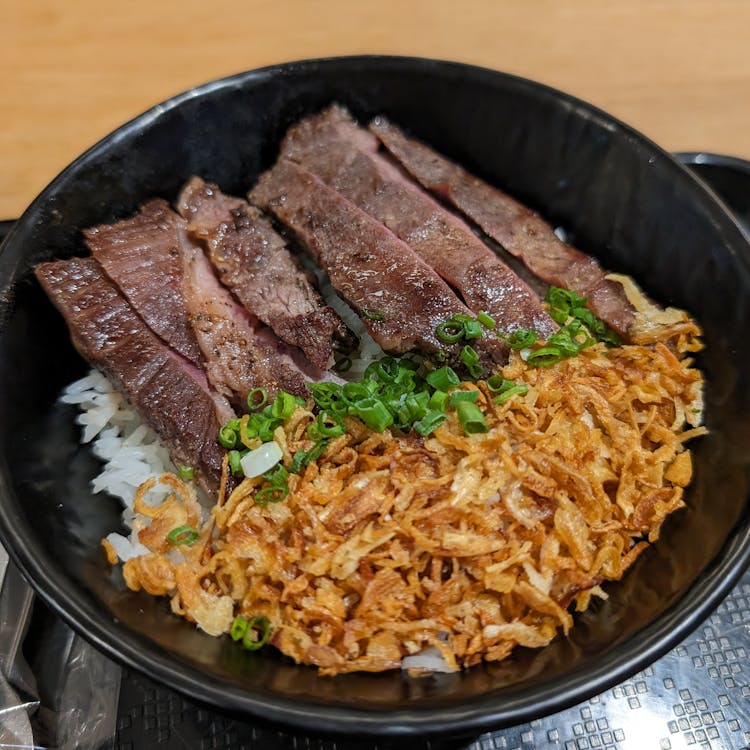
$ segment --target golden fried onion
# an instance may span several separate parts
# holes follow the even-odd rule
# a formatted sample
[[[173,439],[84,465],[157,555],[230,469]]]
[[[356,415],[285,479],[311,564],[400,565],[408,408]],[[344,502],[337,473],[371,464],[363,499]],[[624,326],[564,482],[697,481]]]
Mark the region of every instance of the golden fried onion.
[[[124,564],[127,585],[172,598],[172,609],[214,635],[227,632],[235,615],[266,616],[273,625],[272,644],[297,662],[315,665],[326,675],[397,668],[405,656],[436,648],[450,670],[506,657],[515,646],[542,647],[574,624],[569,609],[585,610],[593,596],[606,597],[599,584],[619,579],[649,543],[657,540],[665,517],[683,505],[683,489],[691,480],[691,458],[684,442],[701,433],[701,376],[685,355],[696,348],[698,329],[689,319],[672,320],[661,341],[651,328],[643,328],[646,342],[610,349],[598,344],[552,367],[532,369],[516,354],[502,375],[529,384],[528,394],[495,406],[483,382],[460,386],[480,389],[479,405],[486,413],[490,431],[466,436],[453,415],[429,438],[370,432],[361,423],[351,420],[346,434],[331,441],[325,455],[289,480],[291,491],[284,502],[261,507],[252,500],[263,478],[245,479],[215,510],[197,545],[177,548],[164,544],[164,528],[195,518],[195,508],[178,490],[157,509],[150,508],[151,526],[139,536],[152,552]],[[310,410],[300,407],[276,434],[288,467],[294,451],[311,447],[304,430],[314,417]]]

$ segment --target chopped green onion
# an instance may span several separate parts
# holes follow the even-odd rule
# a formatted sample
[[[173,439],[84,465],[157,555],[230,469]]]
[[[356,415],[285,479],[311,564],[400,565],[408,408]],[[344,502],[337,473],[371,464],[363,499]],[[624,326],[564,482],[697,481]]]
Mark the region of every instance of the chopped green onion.
[[[444,411],[446,407],[449,395],[446,391],[436,390],[430,397],[428,404],[429,409],[437,411]]]
[[[281,426],[282,421],[278,419],[267,419],[260,425],[258,432],[258,437],[265,443],[273,442],[274,432],[277,427]]]
[[[266,616],[258,616],[254,617],[248,621],[245,617],[238,615],[234,619],[230,628],[229,635],[236,642],[240,642],[245,649],[253,651],[257,650],[266,644],[270,637],[272,629],[270,622]]]
[[[552,307],[548,310],[550,315],[558,324],[563,325],[567,321],[569,316],[567,311]]]
[[[404,405],[407,409],[409,413],[410,421],[415,421],[422,418],[428,412],[430,395],[426,390],[418,393],[411,393],[404,399]]]
[[[311,383],[309,386],[313,399],[319,407],[325,409],[330,407],[331,403],[338,399],[341,391],[341,386],[337,384],[329,382],[321,382],[319,383]]]
[[[284,486],[288,479],[289,473],[283,465],[278,464],[275,468],[268,471],[262,476],[274,486]]]
[[[562,360],[564,356],[558,347],[545,346],[530,353],[527,359],[527,363],[532,366],[539,367],[547,367],[556,364]]]
[[[466,345],[462,349],[460,353],[460,359],[468,368],[479,363],[479,356],[477,352],[473,347]]]
[[[452,319],[450,320],[441,322],[435,329],[435,333],[437,337],[441,342],[450,344],[459,341],[464,335],[464,326],[462,322]]]
[[[500,392],[514,385],[514,381],[505,379],[502,375],[494,374],[489,377],[486,381],[487,386],[490,391],[494,393]]]
[[[482,366],[478,364],[473,364],[468,366],[468,370],[470,375],[476,380],[478,380],[482,378],[484,374],[484,370]]]
[[[175,528],[167,534],[167,540],[174,545],[187,546],[191,546],[199,539],[200,535],[197,530],[187,525],[183,525]]]
[[[228,461],[230,470],[234,476],[241,476],[242,474],[241,459],[244,454],[237,450],[230,450],[228,454]]]
[[[426,437],[445,421],[446,417],[445,412],[433,410],[428,412],[418,421],[413,423],[413,428],[421,435]]]
[[[247,628],[242,638],[242,644],[245,649],[252,651],[257,650],[264,646],[269,640],[272,630],[271,624],[267,617],[263,616],[255,616],[247,623]]]
[[[483,326],[489,330],[494,330],[497,324],[495,320],[488,313],[484,311],[480,311],[477,315],[477,319]]]
[[[586,302],[586,298],[573,291],[554,286],[550,286],[545,297],[551,308],[569,312],[574,308],[584,306]]]
[[[327,447],[327,440],[318,440],[308,451],[298,450],[294,455],[290,468],[290,472],[294,473],[298,473],[312,461],[317,460],[324,452]]]
[[[393,416],[383,403],[379,400],[373,397],[369,397],[358,402],[353,408],[353,413],[359,418],[371,429],[376,432],[382,432],[393,423]]]
[[[235,447],[237,443],[238,437],[236,430],[231,428],[228,423],[219,429],[218,437],[218,441],[221,446],[227,449],[231,449]]]
[[[459,401],[456,405],[456,412],[458,420],[464,431],[467,435],[476,433],[485,432],[489,429],[484,415],[480,408],[475,404],[467,401]]]
[[[468,340],[481,338],[483,334],[482,325],[478,320],[471,320],[464,323],[464,337]]]
[[[371,373],[370,377],[375,376],[380,382],[387,383],[395,382],[402,374],[402,369],[399,363],[393,357],[384,357],[379,360],[371,364],[368,368]],[[410,370],[404,370],[404,373],[410,373]]]
[[[178,472],[180,479],[186,482],[194,480],[195,473],[194,468],[189,466],[183,465],[179,467]]]
[[[234,618],[234,619],[230,628],[230,636],[234,641],[238,641],[242,640],[246,633],[248,628],[248,623],[247,619],[239,615]]]
[[[537,333],[531,329],[520,328],[513,331],[506,337],[506,341],[509,346],[514,349],[522,349],[527,348],[534,344],[538,337]]]
[[[282,459],[283,455],[282,449],[276,442],[271,440],[248,452],[241,458],[240,462],[244,475],[250,478],[262,475],[274,466]]]
[[[312,439],[335,437],[344,434],[345,428],[342,422],[331,417],[326,410],[322,410],[318,415],[316,421],[310,424],[307,430],[308,437]]]
[[[467,402],[476,403],[479,397],[479,391],[475,390],[467,390],[463,391],[454,391],[450,396],[448,403],[448,407],[455,407],[460,402]]]
[[[512,385],[505,389],[492,399],[495,404],[502,404],[509,400],[512,397],[516,395],[522,395],[528,392],[528,384],[520,384]],[[506,382],[512,383],[512,381],[508,381]]]
[[[562,289],[558,287],[550,287],[545,298],[548,303],[550,315],[554,320],[562,325],[571,317],[583,324],[588,328],[595,340],[602,341],[611,346],[620,345],[620,338],[618,334],[607,326],[605,322],[595,316],[586,306],[586,298],[570,290]],[[589,346],[586,342],[583,346]]]
[[[468,314],[460,313],[453,313],[451,316],[451,320],[462,323],[465,323],[473,320],[474,318]]]
[[[281,390],[277,395],[275,400],[271,408],[271,412],[272,416],[278,419],[285,420],[289,418],[293,414],[296,407],[295,397],[291,394]]]
[[[308,452],[303,449],[298,449],[295,453],[292,459],[289,471],[292,473],[299,473],[307,464],[305,461]]]
[[[257,387],[250,390],[247,396],[247,406],[250,411],[258,411],[265,405],[268,399],[268,392],[263,388]]]
[[[381,321],[385,319],[385,315],[383,311],[377,308],[362,308],[362,315],[370,320],[377,321]]]
[[[255,495],[253,499],[255,504],[261,506],[265,506],[271,503],[277,503],[283,501],[290,492],[290,488],[286,485],[280,486],[267,486],[259,490]]]
[[[426,380],[434,389],[442,391],[446,391],[459,385],[460,381],[459,377],[451,367],[446,365],[430,373],[426,376]]]

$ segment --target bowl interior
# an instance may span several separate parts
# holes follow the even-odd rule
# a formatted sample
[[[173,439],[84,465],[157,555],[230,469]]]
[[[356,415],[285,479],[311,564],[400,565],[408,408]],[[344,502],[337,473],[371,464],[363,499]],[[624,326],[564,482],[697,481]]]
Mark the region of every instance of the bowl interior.
[[[0,531],[18,564],[53,608],[108,653],[192,695],[224,707],[311,729],[392,733],[494,726],[522,721],[583,699],[632,673],[665,651],[706,615],[740,573],[748,555],[748,469],[750,465],[750,352],[744,344],[750,298],[746,240],[710,194],[671,158],[626,127],[581,102],[520,79],[465,66],[421,60],[365,57],[293,64],[245,74],[209,85],[146,113],[94,147],[54,181],[15,226],[0,255],[0,485]],[[363,120],[382,112],[475,172],[491,180],[570,231],[579,248],[597,255],[605,267],[632,274],[656,300],[688,309],[704,327],[706,346],[698,361],[705,372],[708,436],[695,443],[695,480],[687,496],[688,508],[668,520],[661,538],[619,584],[606,586],[611,597],[579,617],[571,636],[537,652],[520,650],[502,663],[480,666],[458,674],[409,681],[397,673],[324,678],[269,651],[253,654],[239,651],[228,639],[212,639],[169,614],[167,601],[126,590],[119,573],[107,568],[98,541],[121,526],[118,501],[89,491],[98,463],[80,441],[73,410],[55,403],[61,388],[88,369],[70,345],[65,326],[34,281],[30,270],[38,261],[84,253],[81,228],[127,216],[149,197],[175,198],[182,183],[194,173],[216,182],[227,192],[242,194],[274,159],[279,139],[289,124],[333,101],[343,102]]]

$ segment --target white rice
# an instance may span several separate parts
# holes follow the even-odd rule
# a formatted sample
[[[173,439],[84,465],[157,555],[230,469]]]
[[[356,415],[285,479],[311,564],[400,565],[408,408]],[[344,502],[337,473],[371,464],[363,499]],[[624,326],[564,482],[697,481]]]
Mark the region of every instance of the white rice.
[[[122,560],[147,553],[148,549],[137,541],[137,531],[150,523],[148,519],[134,515],[133,504],[137,488],[148,479],[166,472],[175,472],[176,468],[153,430],[144,423],[122,394],[99,371],[91,370],[88,375],[66,387],[60,398],[63,403],[75,405],[81,410],[75,421],[83,427],[81,438],[83,444],[91,443],[93,452],[103,463],[102,471],[91,481],[93,493],[105,492],[121,500],[123,504],[123,522],[131,531],[128,537],[113,532],[106,537]],[[371,362],[383,356],[384,352],[367,332],[358,316],[335,292],[326,274],[313,267],[318,279],[322,296],[360,339],[359,349],[352,358],[352,367],[343,375],[348,380],[360,379]],[[161,502],[167,491],[157,487],[149,493],[149,502]]]
[[[77,405],[81,412],[75,421],[83,427],[81,443],[92,443],[92,451],[103,463],[102,471],[92,480],[93,493],[105,492],[121,500],[124,506],[123,521],[128,528],[146,525],[148,519],[138,519],[138,525],[132,507],[137,488],[149,478],[175,469],[165,448],[161,445],[155,432],[142,422],[139,416],[119,391],[98,371],[92,370],[88,375],[66,387],[60,398],[63,403]],[[114,532],[106,537],[123,561],[148,552],[148,548],[138,543],[135,528],[128,537]],[[163,496],[156,491],[150,498],[157,503]]]
[[[450,667],[439,649],[431,646],[424,649],[417,654],[408,656],[402,658],[401,667],[403,671],[427,672],[432,673],[436,672],[449,673],[456,671]]]
[[[319,290],[326,304],[333,308],[347,326],[359,339],[359,348],[352,356],[352,365],[350,369],[340,375],[348,380],[357,380],[362,378],[367,367],[370,363],[384,356],[384,352],[367,331],[362,321],[357,314],[335,291],[327,274],[321,269],[313,264],[307,258],[302,258],[302,264],[315,275]]]

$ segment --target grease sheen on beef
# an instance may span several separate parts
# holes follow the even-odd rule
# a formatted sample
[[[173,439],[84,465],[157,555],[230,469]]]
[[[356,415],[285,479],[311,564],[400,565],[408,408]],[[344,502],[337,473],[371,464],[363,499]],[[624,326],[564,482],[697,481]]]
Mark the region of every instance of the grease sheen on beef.
[[[272,213],[291,230],[317,263],[327,272],[335,289],[358,313],[374,339],[387,351],[401,353],[417,349],[430,353],[447,350],[435,334],[436,327],[454,313],[471,314],[442,279],[403,242],[388,229],[309,172],[283,157],[262,177],[249,195],[252,201]],[[501,342],[494,338],[477,341],[475,347],[486,360],[503,361],[507,353]],[[458,350],[455,346],[451,353],[455,356]]]
[[[244,410],[248,393],[255,387],[264,387],[272,399],[280,389],[303,397],[309,394],[305,381],[306,375],[298,368],[285,350],[285,346],[266,331],[262,331],[263,326],[233,299],[227,289],[221,286],[203,250],[194,244],[187,242],[182,247],[183,267],[183,294],[187,312],[205,359],[205,370],[211,384],[239,410]]]
[[[175,464],[193,467],[201,484],[209,492],[214,493],[218,490],[224,451],[216,443],[219,427],[234,415],[226,401],[211,392],[203,372],[188,360],[172,350],[153,333],[93,258],[74,258],[37,265],[35,273],[47,294],[66,320],[74,344],[80,354],[123,392],[144,421],[152,427],[168,450]]]
[[[479,179],[419,141],[407,137],[399,128],[380,115],[371,122],[370,129],[390,152],[421,184],[453,205],[482,228],[484,232],[503,246],[508,252],[517,257],[537,276],[550,284],[573,290],[587,297],[587,306],[599,317],[620,333],[626,335],[635,318],[634,310],[627,299],[621,285],[605,278],[606,273],[595,259],[561,241],[550,226],[540,216],[505,193]]]
[[[313,365],[322,371],[332,366],[334,348],[351,349],[356,340],[332,308],[326,306],[305,272],[298,264],[288,249],[284,240],[258,211],[244,200],[223,194],[216,186],[194,176],[184,187],[178,199],[178,210],[189,223],[190,231],[206,243],[210,258],[222,281],[250,313],[265,323],[286,343],[299,347]]]
[[[151,329],[173,348],[195,363],[200,363],[200,349],[185,310],[181,284],[182,269],[179,248],[185,224],[170,208],[166,200],[154,199],[145,204],[136,215],[112,224],[104,224],[84,230],[86,242],[92,253]]]
[[[494,317],[503,332],[530,327],[545,339],[558,328],[536,294],[481,241],[463,221],[447,210],[408,177],[399,167],[378,152],[380,144],[373,134],[358,126],[343,107],[334,105],[322,112],[304,119],[289,129],[282,146],[282,154],[310,171],[390,229],[404,241],[431,267],[460,293],[469,308],[475,312],[486,311]]]

